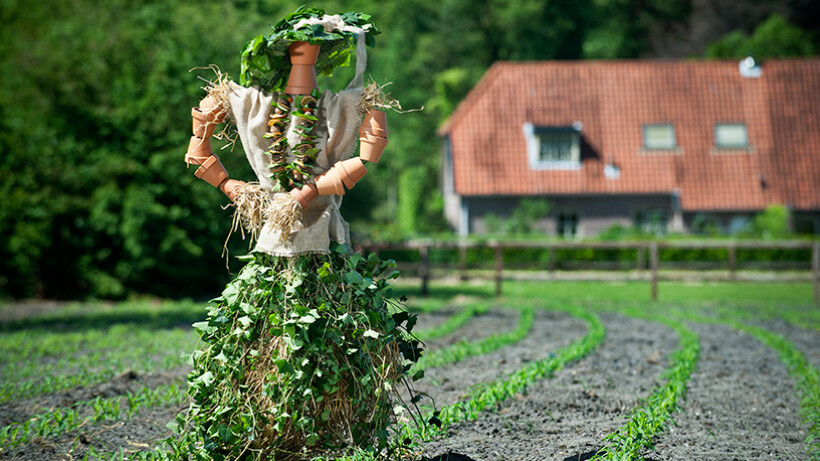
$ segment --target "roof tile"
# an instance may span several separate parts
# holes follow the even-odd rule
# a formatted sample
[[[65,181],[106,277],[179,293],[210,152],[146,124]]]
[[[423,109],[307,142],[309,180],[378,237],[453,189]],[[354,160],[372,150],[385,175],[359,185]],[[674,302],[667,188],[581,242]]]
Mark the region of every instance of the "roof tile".
[[[683,210],[758,210],[772,203],[787,203],[798,209],[820,209],[820,59],[796,60],[774,60],[763,63],[763,76],[754,80],[740,77],[736,61],[612,61],[502,62],[494,64],[440,130],[451,142],[456,193],[468,196],[525,195],[680,193]],[[582,122],[582,167],[579,171],[533,170],[528,166],[523,125],[526,121],[538,126],[566,126]],[[673,123],[678,151],[647,151],[642,148],[642,124]],[[737,150],[715,149],[715,123],[746,123],[750,148]],[[617,179],[608,179],[602,172],[607,163],[617,164],[621,174]]]

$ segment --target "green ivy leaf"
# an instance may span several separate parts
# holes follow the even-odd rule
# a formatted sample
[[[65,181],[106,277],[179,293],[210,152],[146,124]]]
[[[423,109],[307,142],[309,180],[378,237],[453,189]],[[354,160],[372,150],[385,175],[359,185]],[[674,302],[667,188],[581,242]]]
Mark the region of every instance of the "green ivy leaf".
[[[197,330],[200,334],[204,333],[208,333],[208,334],[212,333],[215,329],[215,328],[210,326],[208,321],[203,321],[199,322],[192,323],[192,327]]]
[[[218,430],[219,437],[226,443],[230,441],[233,434],[228,426],[224,424],[220,424]]]

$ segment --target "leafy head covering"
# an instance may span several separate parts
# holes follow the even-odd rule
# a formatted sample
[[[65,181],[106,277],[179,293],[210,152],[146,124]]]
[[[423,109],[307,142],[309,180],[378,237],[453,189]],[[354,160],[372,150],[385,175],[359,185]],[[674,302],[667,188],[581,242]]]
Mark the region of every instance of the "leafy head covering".
[[[302,7],[283,19],[273,27],[273,32],[269,35],[260,35],[246,43],[241,56],[241,68],[240,83],[245,86],[258,86],[267,91],[282,91],[286,85],[291,66],[288,51],[290,44],[297,41],[305,41],[321,47],[316,66],[317,75],[331,76],[336,67],[349,65],[360,32],[364,34],[366,44],[372,47],[375,43],[374,37],[381,32],[371,21],[371,16],[363,13],[349,12],[339,15],[327,15],[323,9]]]

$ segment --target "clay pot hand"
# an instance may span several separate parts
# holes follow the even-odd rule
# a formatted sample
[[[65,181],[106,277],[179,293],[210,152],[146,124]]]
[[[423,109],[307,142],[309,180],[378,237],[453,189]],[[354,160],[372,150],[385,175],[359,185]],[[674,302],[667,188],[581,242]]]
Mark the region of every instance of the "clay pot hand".
[[[219,188],[232,202],[235,200],[236,196],[239,191],[246,183],[242,181],[238,180],[231,179],[227,179],[221,184],[220,184]]]
[[[300,189],[292,189],[290,193],[299,203],[302,209],[306,209],[314,198],[318,195],[318,190],[316,185],[310,183],[305,185]]]
[[[213,96],[208,95],[200,101],[199,109],[206,118],[209,123],[214,124],[218,124],[223,123],[227,115],[227,110],[222,106],[218,102]]]

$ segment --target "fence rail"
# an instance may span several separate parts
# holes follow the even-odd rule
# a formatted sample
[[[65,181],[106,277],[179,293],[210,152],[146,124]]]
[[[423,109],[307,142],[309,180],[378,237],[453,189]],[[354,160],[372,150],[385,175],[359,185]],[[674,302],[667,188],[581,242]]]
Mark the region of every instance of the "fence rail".
[[[548,252],[547,268],[551,273],[556,270],[555,250],[635,250],[637,254],[636,269],[644,270],[647,253],[649,257],[649,277],[652,299],[657,301],[660,265],[659,252],[664,249],[723,250],[727,252],[727,267],[730,280],[736,280],[738,268],[737,250],[811,250],[811,276],[815,306],[820,306],[820,241],[741,241],[723,242],[701,241],[667,241],[593,242],[538,242],[534,241],[518,242],[501,242],[497,241],[479,242],[456,242],[424,240],[396,243],[365,243],[357,246],[358,250],[364,252],[397,251],[419,251],[419,260],[418,273],[422,285],[421,290],[423,295],[427,295],[432,266],[429,255],[431,249],[442,250],[455,250],[459,251],[458,268],[462,280],[467,280],[467,251],[471,249],[489,249],[494,253],[493,269],[496,295],[500,296],[502,292],[504,265],[504,249],[540,249]]]

